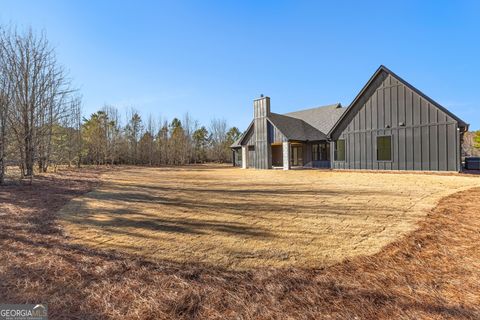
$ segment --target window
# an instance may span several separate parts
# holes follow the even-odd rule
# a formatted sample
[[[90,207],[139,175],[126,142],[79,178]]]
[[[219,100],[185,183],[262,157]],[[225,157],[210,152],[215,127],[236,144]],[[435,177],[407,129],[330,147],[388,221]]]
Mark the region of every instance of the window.
[[[320,160],[319,144],[313,144],[312,147],[312,157],[313,161],[317,161]]]
[[[377,161],[390,161],[392,160],[391,149],[391,136],[378,136],[377,139]]]
[[[330,145],[327,141],[327,143],[323,142],[325,143],[318,143],[312,144],[312,160],[315,161],[328,161],[330,157],[329,153],[330,151]]]
[[[340,140],[335,141],[334,156],[335,161],[345,161],[345,140],[342,139]]]

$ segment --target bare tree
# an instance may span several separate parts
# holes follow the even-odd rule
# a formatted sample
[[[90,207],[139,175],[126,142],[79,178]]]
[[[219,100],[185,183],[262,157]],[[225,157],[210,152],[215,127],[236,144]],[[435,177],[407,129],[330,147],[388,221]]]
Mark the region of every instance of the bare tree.
[[[66,113],[65,98],[68,93],[68,82],[65,77],[63,69],[58,66],[55,54],[48,42],[44,33],[37,35],[30,30],[21,35],[16,31],[9,31],[3,30],[2,35],[1,49],[4,55],[3,62],[6,76],[12,87],[12,99],[11,108],[7,118],[10,123],[10,127],[20,149],[22,175],[32,177],[35,159],[39,161],[39,168],[43,171],[47,170],[51,149],[51,138],[53,134],[53,125],[59,122]]]
[[[184,158],[185,158],[183,163],[190,163],[195,162],[195,149],[194,145],[193,136],[194,132],[198,129],[198,122],[192,119],[192,117],[186,112],[183,119],[183,123],[185,136],[184,151]]]
[[[83,150],[82,124],[82,100],[81,95],[73,98],[71,102],[72,106],[71,108],[72,112],[71,121],[73,129],[73,136],[71,137],[72,151],[72,155],[69,159],[69,164],[75,159],[77,163],[77,167],[80,168],[82,160]]]
[[[117,108],[113,106],[104,106],[103,111],[106,116],[106,120],[104,124],[104,131],[106,135],[104,142],[106,145],[104,146],[107,159],[112,165],[118,161],[119,157],[119,145],[121,132],[120,123],[120,119],[119,112]]]
[[[163,121],[159,120],[159,124],[160,128],[157,135],[156,140],[156,151],[158,164],[163,165],[168,164],[169,154],[169,127],[167,119]]]
[[[227,160],[228,156],[226,153],[225,146],[227,139],[227,122],[223,119],[213,119],[211,122],[210,129],[211,137],[210,136],[211,143],[211,147],[212,157],[213,161],[224,162]]]
[[[4,183],[5,175],[5,157],[7,137],[7,118],[9,110],[11,103],[12,92],[11,87],[11,83],[8,78],[7,74],[8,70],[5,68],[6,64],[6,59],[5,52],[3,49],[4,34],[3,31],[0,34],[0,185]]]
[[[147,150],[147,152],[148,164],[151,166],[155,164],[155,156],[154,158],[155,150],[155,140],[154,136],[156,131],[156,127],[155,122],[153,119],[152,115],[150,114],[147,121],[147,131],[149,135]]]
[[[58,123],[52,125],[51,136],[50,138],[51,142],[51,151],[48,157],[56,168],[58,164],[66,164],[70,167],[74,161],[75,162],[79,163],[77,158],[81,151],[81,128],[79,122],[81,125],[81,98],[78,96],[73,96],[68,103],[68,112],[66,116],[62,117]]]
[[[5,169],[5,153],[6,145],[7,123],[6,119],[8,110],[9,103],[8,94],[4,87],[4,79],[2,79],[2,75],[0,73],[0,185],[4,183]]]

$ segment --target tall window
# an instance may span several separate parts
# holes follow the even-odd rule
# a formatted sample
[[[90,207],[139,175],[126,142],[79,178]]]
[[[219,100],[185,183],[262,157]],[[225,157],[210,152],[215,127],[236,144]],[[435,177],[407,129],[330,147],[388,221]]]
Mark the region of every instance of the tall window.
[[[312,160],[315,161],[324,161],[329,160],[330,156],[329,155],[330,150],[329,147],[329,143],[314,143],[316,144],[312,144]]]
[[[345,141],[346,140],[343,139],[335,141],[334,156],[335,161],[345,161]]]
[[[320,160],[320,151],[319,144],[313,144],[312,147],[312,151],[313,161],[317,161]]]
[[[390,161],[392,160],[391,147],[391,136],[378,136],[377,139],[377,160],[380,161]]]

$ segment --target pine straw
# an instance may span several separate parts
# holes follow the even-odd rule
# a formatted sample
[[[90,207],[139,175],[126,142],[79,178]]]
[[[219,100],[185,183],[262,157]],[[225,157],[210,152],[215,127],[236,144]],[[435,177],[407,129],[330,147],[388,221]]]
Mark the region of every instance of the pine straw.
[[[16,303],[37,302],[48,303],[50,319],[114,319],[123,317],[129,319],[193,319],[198,318],[231,319],[296,319],[449,318],[472,319],[480,317],[480,251],[478,247],[480,240],[480,188],[452,195],[442,200],[434,211],[421,222],[418,230],[385,248],[377,255],[355,258],[323,269],[259,269],[241,272],[205,267],[199,264],[182,264],[165,261],[153,263],[129,255],[90,249],[66,242],[56,223],[54,212],[73,197],[89,190],[97,184],[98,172],[68,173],[38,180],[33,187],[14,186],[0,189],[0,211],[2,215],[0,223],[0,301]]]

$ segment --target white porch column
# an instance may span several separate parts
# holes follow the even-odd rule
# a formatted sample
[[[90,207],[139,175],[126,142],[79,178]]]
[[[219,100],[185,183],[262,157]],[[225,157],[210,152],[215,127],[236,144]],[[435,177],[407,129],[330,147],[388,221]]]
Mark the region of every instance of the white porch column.
[[[288,142],[283,142],[282,147],[283,145],[283,170],[290,170],[290,143]]]
[[[247,169],[247,162],[248,150],[248,146],[244,145],[240,148],[242,148],[242,169]]]

